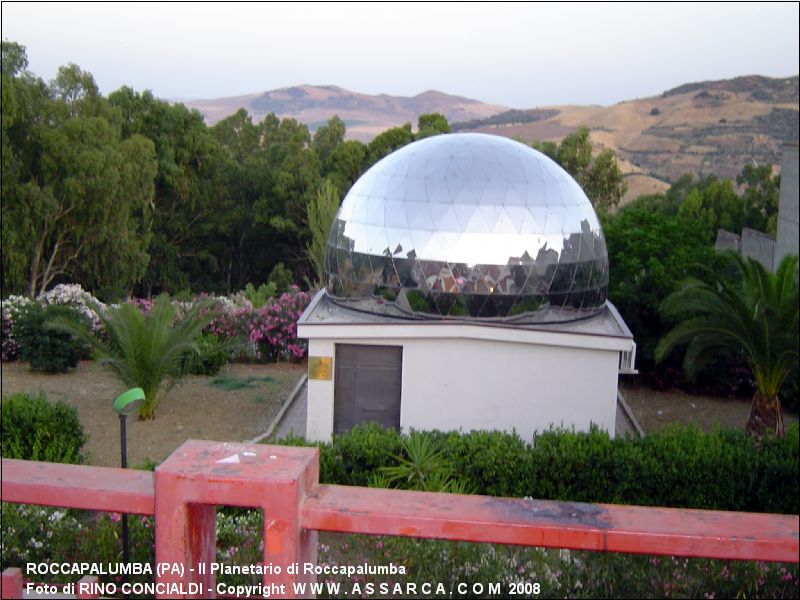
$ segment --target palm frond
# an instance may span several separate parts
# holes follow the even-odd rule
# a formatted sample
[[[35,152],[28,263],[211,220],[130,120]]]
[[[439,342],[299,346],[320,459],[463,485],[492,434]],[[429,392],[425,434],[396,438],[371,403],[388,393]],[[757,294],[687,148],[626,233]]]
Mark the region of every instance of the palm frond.
[[[734,280],[729,280],[705,266],[698,267],[703,279],[693,278],[687,279],[663,301],[661,309],[664,315],[683,320],[660,340],[655,352],[656,360],[661,361],[679,346],[688,346],[683,364],[688,374],[696,373],[713,354],[725,351],[743,352],[753,372],[759,392],[768,397],[776,395],[797,353],[798,325],[798,301],[797,256],[786,257],[773,274],[757,261],[734,254],[730,257],[738,275]]]
[[[149,314],[145,316],[134,306],[126,304],[104,310],[98,305],[90,305],[107,333],[107,341],[102,341],[86,327],[81,327],[61,319],[53,319],[48,326],[70,332],[89,343],[98,359],[125,385],[141,387],[145,393],[145,401],[140,411],[140,418],[151,418],[163,395],[184,376],[183,369],[186,353],[199,352],[195,340],[215,314],[204,304],[195,305],[182,319],[177,319],[177,312],[167,296],[161,296],[155,300]]]

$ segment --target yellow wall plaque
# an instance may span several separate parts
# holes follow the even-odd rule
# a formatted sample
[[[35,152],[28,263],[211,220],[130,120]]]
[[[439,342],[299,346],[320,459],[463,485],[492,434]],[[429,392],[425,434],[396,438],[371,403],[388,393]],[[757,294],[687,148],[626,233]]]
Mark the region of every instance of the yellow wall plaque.
[[[308,363],[308,378],[314,380],[332,380],[332,357],[319,357],[309,356]]]

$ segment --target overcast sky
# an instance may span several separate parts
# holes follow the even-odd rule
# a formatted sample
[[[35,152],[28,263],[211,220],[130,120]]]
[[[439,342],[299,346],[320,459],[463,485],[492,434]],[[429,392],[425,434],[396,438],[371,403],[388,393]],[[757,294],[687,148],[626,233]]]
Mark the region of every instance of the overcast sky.
[[[313,5],[284,4],[77,4],[2,3],[2,37],[26,46],[32,72],[49,81],[59,67],[72,61],[93,74],[103,94],[127,84],[137,90],[151,89],[157,97],[204,99],[264,91],[299,84],[335,84],[361,93],[385,93],[409,96],[431,89],[519,108],[558,104],[611,104],[623,100],[651,96],[682,83],[752,74],[783,77],[799,74],[798,3],[646,4],[469,4]]]

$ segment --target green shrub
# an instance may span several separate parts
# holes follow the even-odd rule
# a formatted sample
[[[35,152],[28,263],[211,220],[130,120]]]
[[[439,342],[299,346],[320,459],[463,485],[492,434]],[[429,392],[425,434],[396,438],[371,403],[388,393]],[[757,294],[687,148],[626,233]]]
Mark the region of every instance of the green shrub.
[[[80,423],[76,409],[60,401],[55,404],[48,403],[43,392],[34,398],[22,392],[2,399],[2,457],[7,458],[78,464],[84,461],[81,452],[86,436]]]
[[[800,485],[798,481],[798,472],[800,472],[800,461],[798,457],[798,447],[800,447],[800,428],[795,424],[786,429],[784,438],[767,437],[761,440],[759,452],[761,459],[758,464],[758,471],[752,482],[753,504],[746,509],[787,514],[797,514],[800,494]]]
[[[19,346],[21,358],[30,362],[32,369],[51,373],[64,372],[76,367],[80,359],[91,355],[87,345],[68,333],[47,328],[44,323],[51,318],[61,318],[77,324],[85,321],[84,317],[74,308],[68,305],[50,305],[44,308],[37,303],[31,303],[23,309],[15,326],[14,334]]]
[[[647,489],[642,490],[642,504],[660,504],[677,507],[716,508],[731,510],[746,510],[750,487],[757,471],[759,454],[752,439],[746,436],[742,430],[729,430],[706,434],[695,427],[672,427],[664,431],[646,436],[640,443],[647,456],[652,458],[654,470],[646,476]]]
[[[618,472],[614,467],[614,457],[615,441],[599,429],[594,428],[585,433],[576,433],[557,430],[545,432],[536,437],[531,452],[532,468],[531,472],[532,488],[526,495],[538,498],[592,502],[601,501],[615,496],[618,483]]]
[[[349,485],[366,486],[371,475],[378,472],[381,468],[396,464],[394,457],[402,452],[402,439],[399,433],[390,429],[386,429],[375,423],[370,423],[355,428],[346,434],[334,436],[331,445],[321,444],[320,478],[322,482]]]
[[[472,492],[487,495],[573,501],[797,514],[800,510],[800,492],[796,475],[799,467],[798,426],[789,427],[784,438],[767,438],[758,445],[742,431],[730,429],[707,434],[694,427],[675,427],[649,435],[643,439],[613,438],[595,427],[587,433],[556,430],[542,432],[528,444],[512,433],[479,431],[467,433],[415,432],[411,435],[427,438],[426,451],[441,455],[449,470],[443,475]],[[415,482],[391,477],[403,463],[396,457],[410,455],[405,448],[408,436],[368,423],[342,435],[335,435],[331,444],[319,444],[321,482],[345,485],[386,485],[418,487]],[[302,446],[302,440],[294,438],[285,442]]]
[[[272,269],[268,278],[268,284],[275,287],[276,292],[272,296],[276,296],[289,290],[294,281],[294,277],[292,271],[286,267],[282,262],[278,262]]]
[[[513,496],[520,497],[528,494],[531,488],[530,456],[527,446],[518,435],[495,431],[475,431],[468,434],[452,432],[442,439],[444,452],[453,468],[452,477],[467,484],[468,488],[480,490],[481,494],[497,496]]]
[[[278,295],[278,287],[272,282],[266,284],[262,284],[256,289],[252,283],[247,283],[243,293],[247,299],[255,309],[263,307],[269,299]]]
[[[202,333],[197,338],[196,342],[198,353],[188,353],[186,360],[185,372],[197,375],[203,375],[212,376],[217,374],[229,361],[228,344],[222,342],[218,336],[210,333]]]

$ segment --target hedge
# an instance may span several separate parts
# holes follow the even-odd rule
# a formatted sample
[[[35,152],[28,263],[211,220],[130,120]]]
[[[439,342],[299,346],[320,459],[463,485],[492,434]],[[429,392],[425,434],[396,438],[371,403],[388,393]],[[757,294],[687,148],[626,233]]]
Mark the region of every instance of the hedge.
[[[739,430],[722,430],[707,434],[695,427],[671,427],[642,438],[613,438],[597,428],[587,432],[552,430],[539,434],[529,444],[513,433],[475,431],[470,433],[448,432],[423,432],[448,459],[453,477],[474,493],[498,496],[671,507],[797,514],[800,510],[800,492],[797,475],[800,466],[798,425],[788,427],[784,439],[766,438],[757,443]],[[365,486],[372,475],[383,467],[395,465],[401,450],[402,434],[368,423],[346,434],[334,436],[331,443],[316,444],[320,449],[320,478],[323,483]],[[287,438],[278,443],[306,445],[300,438]]]

